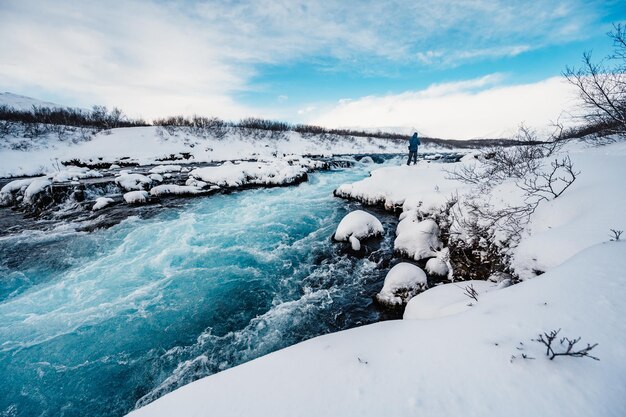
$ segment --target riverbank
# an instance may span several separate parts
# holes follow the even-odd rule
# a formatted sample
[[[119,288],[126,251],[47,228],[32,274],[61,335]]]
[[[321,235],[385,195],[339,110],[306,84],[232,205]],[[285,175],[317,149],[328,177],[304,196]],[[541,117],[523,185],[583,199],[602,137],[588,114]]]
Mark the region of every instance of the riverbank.
[[[383,322],[313,339],[183,387],[134,412],[131,416],[190,415],[381,415],[403,416],[417,414],[453,416],[461,414],[523,416],[538,414],[560,416],[621,416],[626,412],[624,380],[626,369],[624,314],[626,247],[613,231],[626,230],[623,214],[626,195],[621,183],[626,176],[626,147],[623,141],[600,147],[572,141],[540,163],[549,171],[552,161],[570,157],[577,176],[561,195],[540,200],[519,232],[520,239],[512,244],[502,223],[492,223],[498,233],[489,236],[509,244],[498,247],[519,284],[467,297],[464,304],[454,293],[432,304],[434,310],[416,315],[430,318]],[[444,218],[449,215],[450,202],[457,203],[478,194],[474,186],[450,177],[448,168],[422,164],[415,167],[389,167],[374,171],[370,177],[338,188],[337,194],[402,212],[401,219]],[[489,188],[489,203],[498,207],[512,207],[524,201],[524,190],[516,186],[520,179],[506,178]],[[551,348],[557,353],[566,352],[568,341],[576,341],[569,353],[585,351],[593,357],[546,356],[546,346],[538,340],[554,331],[559,333]],[[480,158],[468,157],[457,166],[483,163]],[[457,228],[458,238],[470,237]],[[453,272],[451,279],[466,278]]]

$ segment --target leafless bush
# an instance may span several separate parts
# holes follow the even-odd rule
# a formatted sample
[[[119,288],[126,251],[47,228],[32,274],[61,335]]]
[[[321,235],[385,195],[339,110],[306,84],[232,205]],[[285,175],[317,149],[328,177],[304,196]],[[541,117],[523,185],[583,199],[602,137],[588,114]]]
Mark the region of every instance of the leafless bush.
[[[472,299],[476,302],[478,301],[478,293],[475,289],[472,284],[468,285],[467,285],[464,290],[464,295]]]
[[[612,31],[607,34],[613,42],[613,53],[599,62],[594,62],[590,51],[583,54],[582,64],[580,68],[567,67],[563,74],[570,83],[577,87],[586,112],[581,116],[587,125],[603,127],[599,134],[615,134],[626,137],[626,28],[618,23]]]
[[[610,229],[611,235],[610,234],[611,239],[609,240],[614,241],[619,241],[623,232],[622,230]]]
[[[595,348],[598,344],[596,343],[592,345],[589,344],[585,347],[579,350],[574,350],[576,345],[581,339],[581,337],[571,339],[567,337],[560,338],[558,346],[553,346],[561,329],[553,330],[548,333],[539,334],[537,339],[533,339],[533,340],[542,344],[546,347],[546,355],[551,360],[558,356],[584,357],[588,357],[595,360],[599,360],[600,359],[588,353]],[[560,346],[561,350],[557,351],[558,350]]]
[[[533,175],[525,177],[521,183],[517,183],[518,187],[525,191],[527,198],[533,199],[544,200],[557,199],[568,188],[573,184],[580,172],[575,170],[569,155],[552,161],[549,168],[543,172],[537,172]]]

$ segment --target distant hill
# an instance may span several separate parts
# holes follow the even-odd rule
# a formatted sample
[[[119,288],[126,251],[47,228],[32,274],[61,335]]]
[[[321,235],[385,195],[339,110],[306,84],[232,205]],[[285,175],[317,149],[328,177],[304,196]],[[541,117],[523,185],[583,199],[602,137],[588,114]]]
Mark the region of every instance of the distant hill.
[[[67,107],[52,102],[48,102],[25,96],[15,94],[8,92],[0,93],[0,106],[4,105],[20,110],[31,110],[33,106],[41,107],[56,108],[63,108]]]

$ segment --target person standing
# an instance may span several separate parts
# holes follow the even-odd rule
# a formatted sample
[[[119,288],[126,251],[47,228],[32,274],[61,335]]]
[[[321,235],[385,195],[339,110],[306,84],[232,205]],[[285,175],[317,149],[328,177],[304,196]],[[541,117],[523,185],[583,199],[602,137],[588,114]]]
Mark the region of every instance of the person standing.
[[[412,157],[415,165],[417,162],[417,158],[418,146],[422,144],[421,143],[418,137],[418,133],[416,132],[415,132],[409,141],[409,157],[406,165],[410,165],[410,164]]]

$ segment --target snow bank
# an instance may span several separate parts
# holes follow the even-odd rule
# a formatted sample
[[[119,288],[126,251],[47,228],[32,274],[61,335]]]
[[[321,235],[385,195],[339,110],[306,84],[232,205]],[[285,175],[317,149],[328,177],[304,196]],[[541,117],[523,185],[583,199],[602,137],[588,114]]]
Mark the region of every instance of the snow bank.
[[[409,212],[398,224],[396,231],[397,236],[394,242],[394,250],[417,261],[431,257],[437,256],[437,250],[441,249],[442,244],[440,240],[440,229],[434,220],[430,219],[419,221],[414,212]]]
[[[149,186],[153,182],[150,178],[141,174],[124,173],[115,179],[116,184],[125,191],[142,190]]]
[[[128,192],[123,195],[124,200],[129,204],[138,204],[145,203],[147,202],[149,198],[149,194],[148,192],[143,190],[138,190],[140,191],[132,191]]]
[[[134,417],[196,416],[237,416],[252,415],[282,417],[358,416],[491,416],[526,417],[536,415],[556,417],[621,417],[626,414],[626,361],[624,356],[626,303],[626,243],[619,242],[595,246],[540,277],[505,289],[483,293],[473,308],[455,315],[429,320],[402,320],[382,322],[316,338],[189,384],[130,414]],[[560,328],[563,336],[582,337],[581,343],[599,343],[592,353],[601,359],[559,357],[552,361],[545,357],[545,346],[533,341],[539,333]],[[523,360],[522,352],[535,360]]]
[[[451,168],[452,164],[428,163],[422,162],[416,165],[410,166],[403,165],[394,167],[385,167],[372,171],[371,176],[355,183],[342,185],[335,190],[335,195],[346,198],[354,199],[370,205],[382,205],[389,210],[404,206],[404,210],[415,209],[424,217],[437,212],[446,204],[450,195],[466,189],[467,185],[448,179],[449,174],[444,170]]]
[[[175,195],[189,195],[198,194],[204,192],[200,188],[193,186],[184,186],[172,184],[164,184],[153,187],[150,191],[150,194],[154,196]]]
[[[211,135],[198,135],[184,129],[172,132],[152,126],[147,127],[120,128],[96,134],[92,139],[86,141],[77,137],[76,144],[71,140],[60,140],[52,135],[44,141],[35,149],[28,151],[15,150],[0,144],[0,177],[37,175],[54,170],[54,160],[61,161],[79,160],[83,162],[121,165],[120,161],[149,165],[159,164],[161,160],[173,157],[199,163],[246,159],[265,159],[285,155],[329,155],[364,153],[393,153],[406,151],[404,144],[394,141],[376,138],[357,138],[322,135],[309,135],[305,137],[296,132],[287,132],[277,138],[275,132],[259,131],[233,128],[228,130],[222,139]],[[319,160],[311,163],[319,165]]]
[[[376,300],[380,303],[389,306],[396,306],[405,304],[413,297],[421,291],[427,288],[427,277],[423,270],[417,266],[406,262],[401,262],[393,267],[387,274],[385,278],[383,288],[376,296]]]
[[[111,198],[105,197],[98,197],[95,203],[92,207],[92,211],[96,211],[104,208],[108,206],[114,202],[115,201]]]
[[[471,286],[476,292],[480,302],[481,295],[489,291],[499,288],[497,284],[485,281],[474,280],[472,281],[465,281],[440,285],[429,289],[413,297],[408,303],[405,309],[403,319],[430,319],[448,316],[460,313],[470,308],[477,302],[467,294]]]
[[[361,247],[360,240],[381,235],[384,231],[382,224],[375,216],[362,210],[355,210],[355,211],[348,213],[340,222],[333,237],[337,241],[350,241],[353,250],[358,251]]]
[[[260,185],[281,185],[294,182],[304,177],[307,173],[307,169],[299,165],[292,165],[283,160],[274,160],[270,162],[242,162],[238,163],[226,162],[221,165],[194,169],[190,172],[190,176],[196,179],[210,184],[227,187],[237,187],[251,184]]]

